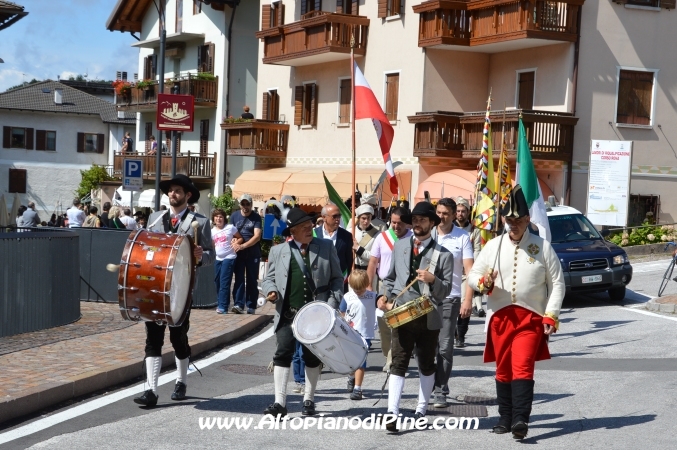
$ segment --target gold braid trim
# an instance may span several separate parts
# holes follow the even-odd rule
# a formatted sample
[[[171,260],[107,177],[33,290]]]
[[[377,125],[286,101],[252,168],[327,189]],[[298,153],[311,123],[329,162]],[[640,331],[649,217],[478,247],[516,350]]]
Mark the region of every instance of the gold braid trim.
[[[560,323],[557,316],[553,313],[549,312],[547,312],[544,314],[544,318],[545,317],[551,318],[555,322],[555,326],[556,330],[559,330],[559,327]]]

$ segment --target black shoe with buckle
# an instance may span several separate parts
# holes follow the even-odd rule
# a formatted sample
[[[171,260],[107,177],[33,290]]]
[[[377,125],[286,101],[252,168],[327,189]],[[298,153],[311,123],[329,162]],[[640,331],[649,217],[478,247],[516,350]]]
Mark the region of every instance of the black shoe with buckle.
[[[353,400],[362,400],[363,397],[362,390],[354,389],[350,395],[350,399]]]
[[[348,393],[352,393],[354,389],[355,385],[355,378],[349,378],[347,382],[347,391]]]
[[[186,397],[186,392],[187,386],[185,383],[181,382],[177,382],[175,386],[175,389],[171,396],[172,401],[173,400],[184,400]]]
[[[134,398],[134,402],[141,405],[151,407],[156,406],[159,397],[150,389],[146,391],[141,396]]]
[[[271,415],[276,418],[279,414],[281,418],[287,415],[287,411],[286,407],[283,406],[278,403],[274,403],[270,405],[264,410],[264,415]]]
[[[303,404],[302,415],[307,416],[315,415],[316,411],[314,402],[310,400],[307,400],[303,402]]]
[[[399,429],[397,425],[397,420],[393,421],[386,424],[386,429],[388,432],[397,433],[399,432]],[[389,412],[388,414],[395,414]]]

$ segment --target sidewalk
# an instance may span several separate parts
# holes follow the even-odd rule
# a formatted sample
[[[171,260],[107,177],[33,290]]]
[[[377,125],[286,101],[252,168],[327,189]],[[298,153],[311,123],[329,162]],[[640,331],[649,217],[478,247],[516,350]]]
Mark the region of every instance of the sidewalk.
[[[71,399],[125,382],[144,374],[142,367],[145,343],[145,328],[143,324],[122,320],[117,303],[94,303],[82,302],[81,307],[82,318],[75,323],[47,330],[0,338],[0,424],[8,420],[26,415]],[[189,341],[194,356],[234,340],[270,321],[274,313],[273,305],[267,304],[254,315],[242,314],[217,315],[214,309],[203,310],[195,309],[191,311]],[[167,331],[163,351],[163,367],[174,365],[174,354]]]

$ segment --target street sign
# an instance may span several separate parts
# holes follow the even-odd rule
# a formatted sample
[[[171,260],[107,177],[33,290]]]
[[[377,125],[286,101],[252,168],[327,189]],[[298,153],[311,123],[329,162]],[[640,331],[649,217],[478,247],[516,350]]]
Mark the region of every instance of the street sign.
[[[190,95],[158,94],[157,111],[156,117],[157,119],[157,129],[164,131],[193,131],[194,117],[194,97]]]
[[[123,166],[123,190],[130,191],[138,191],[143,189],[143,160],[139,159],[125,159]]]
[[[273,214],[266,214],[264,218],[263,231],[263,239],[270,240],[276,235],[281,235],[282,231],[288,227],[282,220],[277,220]]]

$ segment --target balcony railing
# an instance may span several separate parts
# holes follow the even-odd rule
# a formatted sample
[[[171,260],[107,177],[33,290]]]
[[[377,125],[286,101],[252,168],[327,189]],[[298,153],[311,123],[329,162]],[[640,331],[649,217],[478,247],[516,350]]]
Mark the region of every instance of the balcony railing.
[[[197,154],[189,152],[177,154],[176,174],[183,174],[196,179],[214,179],[216,168],[216,153],[210,154]],[[125,159],[141,159],[143,162],[143,178],[150,180],[156,179],[156,156],[142,153],[125,153],[115,152],[114,157],[114,164],[111,171],[110,169],[108,174],[118,179],[122,177],[123,164]],[[162,155],[161,164],[161,177],[167,178],[171,176],[172,157],[169,155]]]
[[[408,118],[410,123],[415,124],[414,157],[424,157],[479,158],[482,147],[483,129],[486,111],[464,113],[437,111],[438,112],[422,112]],[[571,161],[572,156],[574,127],[579,120],[571,114],[545,111],[513,110],[505,113],[505,144],[510,158],[515,158],[517,149],[518,119],[521,112],[533,158],[540,159]],[[504,111],[492,111],[489,116],[492,123],[492,140],[494,148],[494,157],[498,158],[501,144],[504,116]]]
[[[448,46],[477,46],[503,43],[516,40],[526,40],[517,47],[513,45],[510,49],[521,47],[526,48],[538,45],[543,45],[545,41],[553,41],[576,42],[578,33],[577,27],[579,11],[585,0],[562,0],[558,1],[540,0],[459,0],[454,1],[432,0],[413,7],[414,11],[419,14],[419,47],[451,48]]]
[[[288,140],[289,125],[275,121],[261,120],[253,120],[244,122],[222,123],[221,128],[227,131],[227,154],[239,156],[279,156],[286,157]]]
[[[256,37],[264,40],[264,64],[275,64],[293,66],[300,66],[349,59],[351,35],[355,37],[355,56],[364,56],[366,52],[367,38],[369,19],[365,17],[352,15],[329,13],[320,11],[307,14],[300,21],[280,27],[274,27],[257,32]]]
[[[218,96],[218,76],[213,80],[207,80],[199,78],[195,75],[189,74],[189,75],[175,79],[170,83],[165,82],[164,87],[164,93],[169,94],[176,93],[184,95],[191,95],[195,97],[195,107],[216,107]],[[125,95],[116,95],[116,105],[119,110],[131,110],[135,111],[148,110],[155,110],[157,106],[157,95],[159,92],[159,81],[154,81],[151,85],[144,89],[138,89],[134,87]],[[178,85],[178,92],[174,92],[174,85]]]

